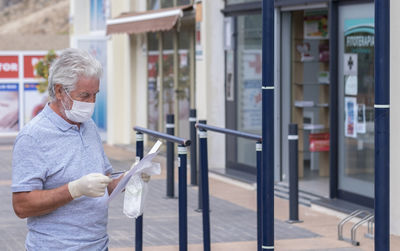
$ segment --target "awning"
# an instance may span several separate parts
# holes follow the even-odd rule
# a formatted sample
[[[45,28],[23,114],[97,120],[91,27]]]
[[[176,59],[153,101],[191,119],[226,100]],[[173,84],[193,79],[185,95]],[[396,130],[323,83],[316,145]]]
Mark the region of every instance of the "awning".
[[[166,31],[170,30],[175,27],[180,20],[185,14],[186,12],[190,12],[194,7],[191,5],[186,5],[177,7],[154,10],[143,12],[138,12],[124,13],[120,15],[120,16],[110,20],[107,20],[107,28],[106,33],[109,34],[121,33],[136,34],[141,33],[162,31]]]

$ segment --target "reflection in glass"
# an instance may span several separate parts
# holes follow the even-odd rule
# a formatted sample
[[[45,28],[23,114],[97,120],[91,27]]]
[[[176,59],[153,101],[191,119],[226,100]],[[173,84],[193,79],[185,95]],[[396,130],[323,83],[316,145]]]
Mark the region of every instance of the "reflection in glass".
[[[348,19],[344,21],[345,26],[344,47],[345,53],[344,59],[345,119],[344,148],[345,170],[345,175],[352,178],[366,181],[373,182],[374,178],[374,35],[373,18],[368,19]]]
[[[240,131],[261,134],[261,100],[262,58],[262,45],[261,41],[262,35],[262,27],[258,24],[262,23],[261,15],[249,15],[247,16],[239,16],[237,19],[237,50],[236,54],[237,58],[237,96],[238,100],[237,105],[237,129]],[[256,160],[254,150],[254,142],[244,139],[238,138],[237,153],[237,161],[244,164],[254,166]]]

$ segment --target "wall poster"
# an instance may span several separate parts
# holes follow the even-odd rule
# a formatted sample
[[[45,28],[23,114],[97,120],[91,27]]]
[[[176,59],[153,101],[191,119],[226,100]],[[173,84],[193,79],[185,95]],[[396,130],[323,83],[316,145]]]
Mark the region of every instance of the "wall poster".
[[[304,39],[323,39],[328,38],[328,12],[325,10],[320,10],[316,11],[315,10],[311,11],[305,11],[304,16]]]
[[[0,83],[0,133],[9,132],[17,132],[19,129],[19,92],[18,83]]]
[[[357,136],[356,124],[357,122],[356,120],[358,116],[357,113],[358,113],[357,106],[357,99],[354,97],[345,97],[345,136],[348,137],[356,138]]]
[[[48,96],[47,92],[43,93],[40,93],[36,87],[40,84],[36,83],[25,83],[24,86],[24,124],[26,124],[38,114],[45,106],[48,101]]]

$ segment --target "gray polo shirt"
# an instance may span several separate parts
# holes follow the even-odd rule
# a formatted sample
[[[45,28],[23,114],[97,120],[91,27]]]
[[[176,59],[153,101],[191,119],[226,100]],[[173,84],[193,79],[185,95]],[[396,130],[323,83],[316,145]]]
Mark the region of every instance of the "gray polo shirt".
[[[44,190],[56,188],[90,173],[99,173],[108,174],[113,171],[109,161],[105,155],[101,140],[94,122],[90,120],[81,124],[80,129],[75,125],[70,124],[54,112],[47,104],[42,112],[26,125],[17,136],[13,151],[12,170],[12,192],[17,192],[37,190]],[[84,196],[76,199],[48,214],[36,217],[27,218],[28,232],[26,243],[27,250],[105,250],[108,244],[107,225],[108,216],[107,191],[103,197],[92,198]]]

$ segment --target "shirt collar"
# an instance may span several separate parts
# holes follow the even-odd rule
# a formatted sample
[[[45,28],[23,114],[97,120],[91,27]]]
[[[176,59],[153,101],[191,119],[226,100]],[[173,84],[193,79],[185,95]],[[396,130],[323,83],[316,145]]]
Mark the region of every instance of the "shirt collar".
[[[62,131],[66,131],[73,127],[76,127],[77,129],[77,126],[69,123],[55,112],[52,109],[49,105],[50,104],[46,104],[46,105],[42,111],[47,118]]]

